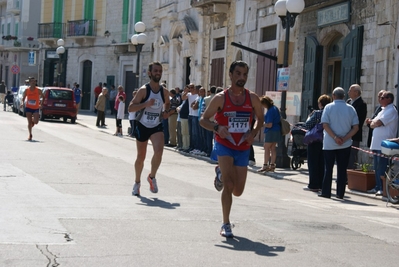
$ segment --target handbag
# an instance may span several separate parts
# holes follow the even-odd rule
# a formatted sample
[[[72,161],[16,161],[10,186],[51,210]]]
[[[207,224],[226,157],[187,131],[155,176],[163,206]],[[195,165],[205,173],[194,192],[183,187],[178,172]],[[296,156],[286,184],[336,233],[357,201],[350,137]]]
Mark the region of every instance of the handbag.
[[[323,140],[323,127],[322,123],[317,123],[311,130],[307,131],[303,139],[303,143],[307,145],[308,145],[314,142],[322,142]]]
[[[289,134],[291,130],[290,127],[290,125],[288,121],[281,117],[280,120],[281,128],[281,132],[283,136]]]

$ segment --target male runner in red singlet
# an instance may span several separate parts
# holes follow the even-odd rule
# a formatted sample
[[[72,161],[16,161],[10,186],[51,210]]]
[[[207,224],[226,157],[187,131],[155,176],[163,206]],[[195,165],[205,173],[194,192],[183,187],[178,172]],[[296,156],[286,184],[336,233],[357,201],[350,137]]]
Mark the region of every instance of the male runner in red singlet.
[[[32,127],[39,122],[39,110],[41,107],[41,102],[40,98],[43,97],[42,92],[37,86],[36,88],[36,79],[33,77],[29,77],[29,81],[30,87],[27,88],[24,92],[23,97],[21,102],[21,106],[22,108],[26,98],[25,110],[26,116],[28,122],[28,126],[29,134],[28,140],[32,140]]]
[[[247,167],[249,160],[250,147],[256,135],[263,126],[263,115],[262,106],[259,97],[254,93],[244,87],[247,80],[249,67],[244,61],[235,61],[230,65],[229,75],[232,83],[230,87],[219,93],[213,98],[204,113],[200,121],[201,126],[208,130],[213,130],[215,133],[215,139],[214,152],[218,157],[219,166],[215,169],[217,176],[215,179],[215,186],[218,191],[223,190],[221,197],[223,218],[223,223],[220,234],[225,237],[233,237],[232,228],[229,218],[232,204],[232,196],[240,196],[243,192],[245,185],[247,174]],[[251,130],[251,125],[254,113],[257,121],[255,128]],[[209,121],[215,114],[215,122]]]

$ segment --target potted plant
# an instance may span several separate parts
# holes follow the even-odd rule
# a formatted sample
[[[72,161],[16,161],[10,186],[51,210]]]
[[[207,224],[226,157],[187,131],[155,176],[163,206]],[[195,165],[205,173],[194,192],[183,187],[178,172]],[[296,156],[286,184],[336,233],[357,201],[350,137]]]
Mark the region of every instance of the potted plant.
[[[28,42],[29,41],[33,41],[35,39],[32,37],[27,37]]]
[[[21,42],[20,42],[16,40],[14,42],[14,47],[20,47],[21,46]]]
[[[355,170],[347,169],[348,188],[352,190],[358,190],[356,191],[366,192],[371,189],[375,187],[375,174],[371,164],[369,163],[361,163],[356,165],[360,166],[359,167],[359,168]]]

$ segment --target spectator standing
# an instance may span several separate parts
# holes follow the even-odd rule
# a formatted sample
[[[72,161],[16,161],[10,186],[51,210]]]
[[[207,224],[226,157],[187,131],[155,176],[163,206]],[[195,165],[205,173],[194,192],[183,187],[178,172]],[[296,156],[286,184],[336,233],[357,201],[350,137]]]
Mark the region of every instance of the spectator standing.
[[[393,103],[394,101],[394,95],[389,91],[384,91],[380,99],[382,110],[377,115],[374,119],[366,118],[366,124],[369,124],[373,130],[373,134],[370,148],[373,152],[377,154],[381,154],[381,143],[383,140],[395,138],[397,136],[398,124],[398,113]],[[374,166],[376,183],[376,187],[366,192],[370,193],[374,193],[377,195],[382,195],[382,183],[381,176],[384,176],[388,163],[388,159],[384,157],[378,155],[374,155]]]
[[[82,96],[83,96],[82,94],[82,90],[80,89],[80,85],[76,83],[73,90],[74,92],[77,114],[79,111],[80,105]]]
[[[200,127],[206,132],[204,132],[205,138],[205,144],[204,153],[205,151],[207,157],[210,157],[211,153],[213,149],[213,135],[214,137],[213,131],[208,130],[208,129]],[[216,91],[216,86],[211,86],[210,90],[210,95],[205,97],[201,108],[201,117],[209,105],[211,100],[214,98]],[[214,117],[211,117],[209,120],[212,122],[214,122]]]
[[[202,86],[194,86],[193,83],[190,87],[191,92],[192,93],[188,95],[189,105],[189,121],[190,140],[190,144],[191,152],[195,153],[199,152],[199,139],[198,106],[198,89]]]
[[[333,102],[325,106],[321,119],[324,128],[323,143],[323,151],[325,163],[325,172],[323,181],[321,194],[317,195],[320,197],[331,198],[332,174],[335,161],[337,165],[337,173],[336,196],[339,200],[344,198],[347,176],[347,167],[349,159],[352,141],[352,137],[359,129],[359,123],[357,114],[355,108],[344,101],[345,91],[340,87],[338,87],[333,90],[332,94]]]
[[[264,116],[264,127],[265,127],[264,131],[265,135],[264,140],[264,160],[263,167],[257,171],[259,172],[274,172],[276,166],[275,161],[276,163],[276,146],[282,137],[281,132],[280,118],[280,114],[278,108],[274,104],[273,100],[267,96],[263,96],[260,100],[263,107],[268,110]]]
[[[205,156],[207,155],[206,150],[206,129],[202,127],[199,127],[199,132],[198,130],[199,135],[198,142],[198,148],[199,152],[196,153],[199,155]],[[206,91],[204,87],[200,87],[202,88],[199,88],[198,99],[198,124],[199,126],[199,121],[201,117],[205,110],[205,106],[204,101],[206,95]]]
[[[179,115],[181,123],[182,144],[182,151],[187,152],[189,152],[190,145],[189,122],[188,124],[189,114],[189,102],[187,98],[187,94],[189,93],[189,88],[187,85],[184,89],[182,96],[182,100],[184,98],[186,99],[182,101],[182,103],[178,108]]]
[[[120,95],[117,100],[119,102],[116,119],[116,133],[113,135],[116,135],[120,137],[123,137],[122,122],[125,112],[125,100],[123,96],[124,95]]]
[[[349,87],[348,94],[349,98],[346,102],[351,105],[355,108],[358,117],[359,123],[359,129],[356,134],[352,138],[352,147],[359,148],[363,133],[362,131],[363,125],[365,121],[367,113],[367,105],[364,101],[361,96],[361,88],[358,84],[354,84]],[[356,169],[358,161],[358,149],[351,148],[350,156],[347,168],[350,169]]]
[[[125,100],[126,98],[126,92],[125,94],[123,86],[119,85],[117,91],[118,89],[118,92],[115,99],[114,108],[115,114],[114,112],[115,116],[115,120],[117,117],[117,112],[119,105],[120,102],[118,101],[119,97],[120,96],[122,95]]]
[[[381,97],[385,91],[386,90],[382,90],[380,91],[379,92],[377,98],[379,105],[377,105],[371,118],[371,120],[375,118],[382,109],[381,102]],[[373,133],[373,129],[369,126],[371,125],[369,124],[366,123],[366,124],[369,129],[367,143],[367,147],[369,147],[370,149],[372,137]]]
[[[2,103],[5,103],[5,97],[7,93],[7,85],[6,87],[5,82],[3,79],[0,84],[0,99]],[[6,111],[5,107],[4,110],[5,111]]]
[[[109,102],[110,112],[111,110],[110,114],[112,115],[116,112],[114,108],[115,102],[116,97],[118,93],[116,89],[115,90],[115,85],[111,85],[111,88],[109,94]]]
[[[169,142],[169,122],[168,118],[163,118],[162,122],[163,126],[164,138],[164,146],[166,146]],[[166,81],[165,81],[161,84],[167,91],[167,88]],[[170,97],[169,95],[169,99],[170,101]]]
[[[166,145],[169,147],[176,147],[177,145],[177,120],[178,114],[176,109],[181,103],[181,97],[177,95],[175,89],[171,89],[173,90],[170,90],[170,107],[168,120],[169,134],[169,144]]]
[[[95,102],[94,100],[95,106],[96,104],[99,96],[102,92],[103,88],[101,81],[98,85],[98,87],[97,85],[94,89]],[[97,113],[97,109],[95,108],[94,112]]]
[[[104,127],[108,126],[105,124],[105,118],[106,100],[106,96],[108,89],[105,87],[103,87],[102,92],[98,97],[95,107],[97,111],[97,117],[96,126],[99,127]]]
[[[324,166],[323,145],[323,141],[317,142],[317,141],[307,145],[307,160],[309,176],[309,184],[302,189],[315,192],[319,192],[322,187],[324,175]],[[327,95],[323,95],[318,98],[318,104],[319,110],[312,111],[309,116],[305,123],[305,129],[310,130],[314,127],[319,123],[320,123],[324,108],[327,104],[331,103],[331,98]]]

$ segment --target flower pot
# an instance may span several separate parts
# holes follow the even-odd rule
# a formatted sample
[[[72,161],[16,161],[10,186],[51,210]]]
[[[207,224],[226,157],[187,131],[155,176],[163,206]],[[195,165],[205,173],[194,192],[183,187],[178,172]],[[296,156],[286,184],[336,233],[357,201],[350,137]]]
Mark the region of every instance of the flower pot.
[[[349,189],[354,190],[365,192],[367,192],[367,190],[373,189],[375,186],[375,174],[372,170],[372,172],[364,172],[361,170],[347,170],[348,186]]]
[[[385,197],[387,196],[386,191],[386,180],[385,176],[381,176],[381,177],[383,184],[383,196]],[[390,196],[395,197],[395,196],[399,196],[399,190],[391,188],[390,189]]]

